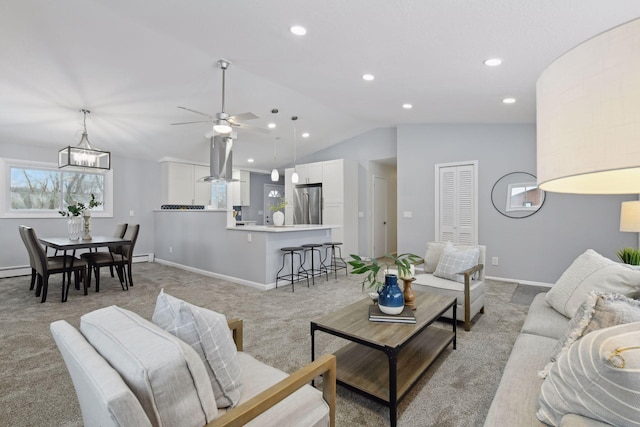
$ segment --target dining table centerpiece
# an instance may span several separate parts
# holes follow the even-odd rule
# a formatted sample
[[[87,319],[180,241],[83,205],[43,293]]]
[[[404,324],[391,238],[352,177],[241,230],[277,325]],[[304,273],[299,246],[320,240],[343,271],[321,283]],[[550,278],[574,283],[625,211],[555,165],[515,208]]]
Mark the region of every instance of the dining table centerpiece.
[[[91,192],[91,198],[86,206],[83,202],[76,202],[67,206],[67,210],[59,210],[59,214],[64,217],[68,217],[68,229],[69,239],[73,241],[78,240],[82,234],[83,240],[91,240],[92,238],[90,234],[90,223],[91,213],[90,209],[101,205],[103,203],[96,199],[94,194]]]

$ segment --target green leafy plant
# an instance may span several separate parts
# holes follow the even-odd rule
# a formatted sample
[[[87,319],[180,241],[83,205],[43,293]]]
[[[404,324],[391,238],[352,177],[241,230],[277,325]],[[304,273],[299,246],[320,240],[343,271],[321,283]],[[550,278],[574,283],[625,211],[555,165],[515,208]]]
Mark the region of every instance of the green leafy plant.
[[[409,276],[411,269],[411,265],[418,263],[421,259],[419,256],[411,253],[405,253],[397,256],[390,254],[385,254],[384,258],[392,259],[393,263],[387,263],[383,261],[382,264],[376,259],[367,258],[352,254],[349,256],[353,259],[347,262],[352,267],[351,274],[366,274],[362,282],[362,288],[373,288],[377,290],[385,283],[377,279],[380,270],[384,269],[385,274],[389,272],[389,267],[395,265],[398,272],[398,276]]]
[[[103,202],[96,200],[95,195],[91,192],[91,198],[87,206],[81,202],[77,202],[71,205],[68,205],[66,211],[58,210],[59,214],[63,216],[80,216],[85,210],[93,208],[101,205]]]
[[[285,198],[281,198],[280,201],[281,202],[277,205],[271,206],[269,209],[272,211],[280,211],[284,209],[288,203]]]
[[[617,255],[622,262],[626,264],[635,265],[640,265],[640,249],[638,249],[627,247],[617,251]]]

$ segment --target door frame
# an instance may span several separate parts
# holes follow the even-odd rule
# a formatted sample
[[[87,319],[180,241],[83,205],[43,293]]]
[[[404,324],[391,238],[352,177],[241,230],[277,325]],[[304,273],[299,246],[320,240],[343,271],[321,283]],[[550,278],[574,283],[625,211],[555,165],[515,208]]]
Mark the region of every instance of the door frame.
[[[372,257],[377,257],[375,244],[378,231],[376,225],[377,220],[375,215],[376,211],[376,206],[378,202],[376,199],[376,180],[384,181],[384,190],[385,216],[384,220],[385,222],[383,230],[384,236],[384,249],[381,256],[388,253],[388,229],[389,223],[388,202],[388,181],[385,177],[374,174],[372,176],[372,218],[371,225],[372,229],[371,250]]]

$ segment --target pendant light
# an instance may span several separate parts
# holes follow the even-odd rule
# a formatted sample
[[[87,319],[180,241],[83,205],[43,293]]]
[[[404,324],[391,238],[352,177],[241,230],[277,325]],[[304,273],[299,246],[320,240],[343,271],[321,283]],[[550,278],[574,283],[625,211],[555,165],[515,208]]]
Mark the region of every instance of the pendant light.
[[[295,122],[298,118],[297,116],[292,116],[291,119],[293,121],[294,125],[293,130],[294,128],[294,170],[291,176],[291,181],[293,184],[297,184],[299,180],[299,177],[296,168],[296,150],[297,136]]]
[[[110,152],[101,150],[91,146],[88,137],[86,125],[86,117],[91,111],[82,108],[80,111],[84,114],[83,121],[83,131],[81,139],[77,146],[67,146],[59,151],[59,159],[58,168],[69,167],[76,167],[86,169],[93,169],[110,170]]]
[[[274,167],[271,172],[271,181],[275,182],[279,181],[279,173],[277,167],[277,137],[278,136],[274,137]],[[275,119],[277,112],[278,114],[278,110],[279,109],[275,108],[271,110],[271,111],[274,117],[273,126],[274,129],[276,126]]]

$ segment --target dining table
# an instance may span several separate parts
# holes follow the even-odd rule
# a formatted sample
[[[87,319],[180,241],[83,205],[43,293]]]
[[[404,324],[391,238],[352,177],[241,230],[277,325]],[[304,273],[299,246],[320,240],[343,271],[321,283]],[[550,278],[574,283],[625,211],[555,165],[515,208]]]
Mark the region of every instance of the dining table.
[[[90,249],[104,247],[117,247],[133,243],[128,239],[118,237],[98,235],[86,240],[81,238],[76,240],[71,240],[67,237],[45,237],[39,238],[40,243],[45,246],[45,254],[49,247],[63,252],[63,270],[67,269],[67,262],[69,262],[69,269],[72,269],[77,249]],[[62,284],[64,292],[62,292],[62,302],[66,302],[68,296],[70,281],[70,277],[68,280],[66,274],[63,274]],[[87,287],[85,282],[84,290],[84,294],[87,295]],[[70,250],[72,255],[67,255]]]

